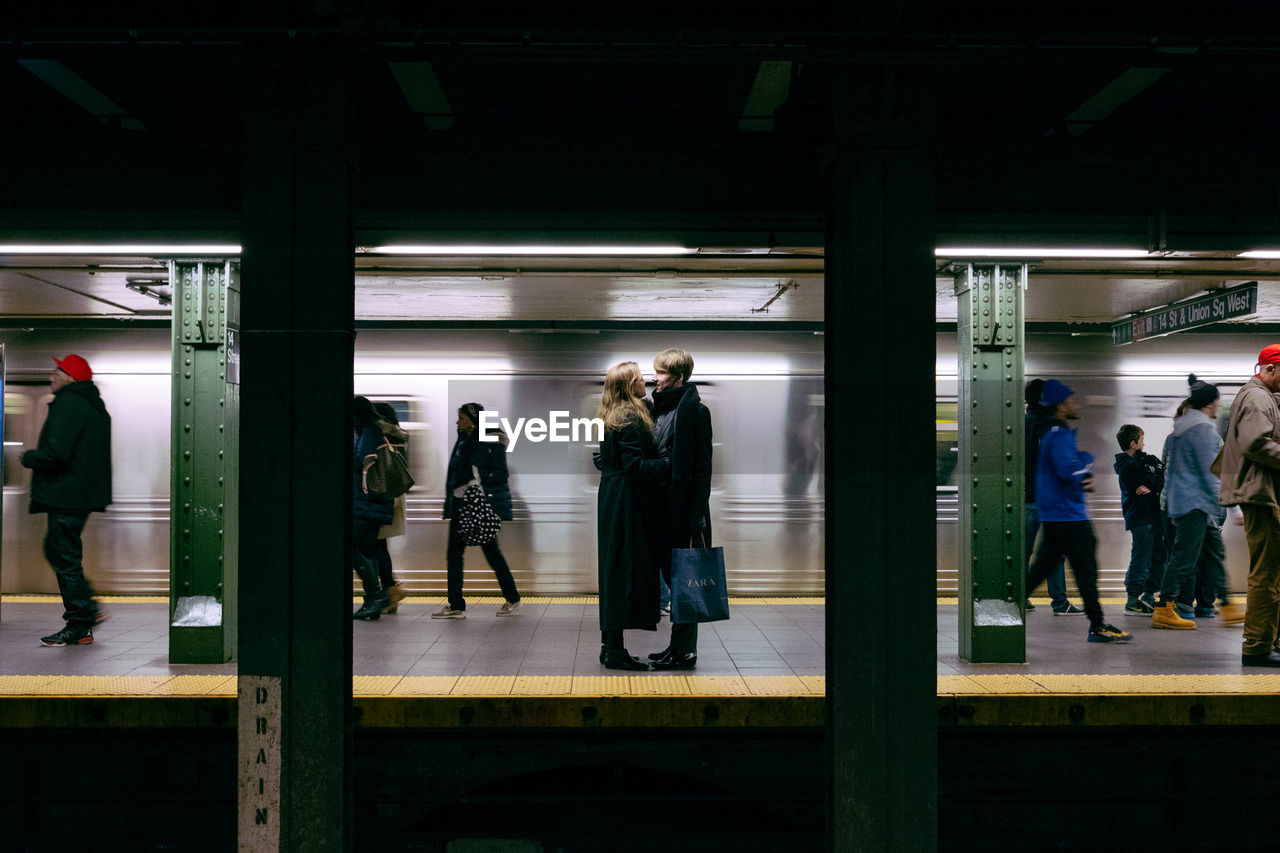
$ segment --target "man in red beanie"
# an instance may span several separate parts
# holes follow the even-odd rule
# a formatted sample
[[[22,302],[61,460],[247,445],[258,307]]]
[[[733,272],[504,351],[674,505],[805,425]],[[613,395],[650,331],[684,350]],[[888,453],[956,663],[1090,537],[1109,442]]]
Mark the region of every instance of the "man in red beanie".
[[[82,567],[82,534],[89,512],[104,510],[111,500],[110,419],[86,359],[74,354],[59,360],[51,378],[53,397],[35,449],[23,453],[21,464],[33,470],[30,512],[49,514],[44,553],[56,575],[63,601],[65,628],[40,640],[44,646],[84,645],[93,643],[92,625],[104,618]]]
[[[1219,501],[1225,506],[1241,506],[1250,558],[1241,666],[1280,667],[1280,653],[1277,649],[1277,631],[1280,626],[1280,409],[1274,396],[1280,389],[1280,343],[1266,346],[1260,353],[1254,376],[1241,388],[1233,403],[1221,460]]]

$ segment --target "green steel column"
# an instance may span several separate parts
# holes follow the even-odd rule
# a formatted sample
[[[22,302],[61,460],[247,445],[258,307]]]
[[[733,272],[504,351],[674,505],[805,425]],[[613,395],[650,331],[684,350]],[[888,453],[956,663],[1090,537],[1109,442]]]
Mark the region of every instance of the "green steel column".
[[[228,308],[238,304],[237,266],[226,260],[170,261],[170,281],[173,294],[173,364],[170,565],[170,663],[221,663],[230,660],[236,652],[236,531],[238,386],[227,383]]]
[[[959,531],[959,655],[977,663],[1025,662],[1024,587],[1024,455],[1023,432],[1024,338],[1023,309],[1027,268],[1025,264],[1001,265],[967,265],[957,271],[954,288],[958,297]]]

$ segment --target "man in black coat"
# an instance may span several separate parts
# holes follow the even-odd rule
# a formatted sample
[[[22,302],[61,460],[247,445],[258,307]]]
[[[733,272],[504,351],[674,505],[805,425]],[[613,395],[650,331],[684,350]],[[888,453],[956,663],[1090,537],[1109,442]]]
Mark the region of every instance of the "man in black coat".
[[[88,363],[79,355],[72,354],[61,360],[53,359],[57,365],[51,379],[53,397],[35,449],[22,454],[21,464],[33,470],[30,512],[49,514],[44,553],[57,577],[64,605],[65,628],[40,640],[44,646],[85,645],[94,642],[92,626],[104,618],[82,569],[82,534],[89,512],[104,510],[111,502],[110,417],[102,400]]]
[[[671,474],[666,506],[666,544],[659,557],[662,574],[667,583],[671,582],[671,548],[691,548],[695,538],[709,546],[711,541],[709,506],[712,452],[712,432],[710,411],[701,401],[697,388],[688,382],[694,367],[693,357],[682,349],[667,349],[657,355],[654,361],[655,380],[653,413],[655,437],[659,453],[669,461]],[[671,643],[667,649],[650,656],[654,669],[692,669],[696,665],[697,623],[672,623]]]

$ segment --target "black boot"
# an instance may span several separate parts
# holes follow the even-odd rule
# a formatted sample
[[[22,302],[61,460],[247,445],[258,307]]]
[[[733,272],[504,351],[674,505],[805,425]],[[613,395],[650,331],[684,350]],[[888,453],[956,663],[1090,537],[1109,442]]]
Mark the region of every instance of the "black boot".
[[[370,596],[366,596],[362,605],[352,616],[353,619],[368,621],[373,621],[379,619],[384,608],[389,603],[389,599],[384,592]]]
[[[651,667],[637,658],[630,655],[625,649],[603,649],[603,664],[607,669],[638,671],[648,671]]]

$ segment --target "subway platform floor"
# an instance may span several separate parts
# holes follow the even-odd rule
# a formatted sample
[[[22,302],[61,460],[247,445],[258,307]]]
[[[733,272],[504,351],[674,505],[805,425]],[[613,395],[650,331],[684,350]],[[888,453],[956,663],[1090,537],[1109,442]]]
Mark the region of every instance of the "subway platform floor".
[[[822,599],[732,599],[730,621],[701,626],[697,667],[692,672],[615,673],[600,666],[597,611],[594,597],[527,598],[515,616],[496,618],[500,598],[471,598],[466,620],[432,620],[442,598],[413,596],[401,603],[400,613],[353,625],[355,692],[435,694],[474,690],[512,694],[538,689],[563,692],[682,693],[820,696],[825,690],[825,608]],[[1122,616],[1120,600],[1103,598],[1109,621],[1134,635],[1127,644],[1088,644],[1086,616],[1055,617],[1045,601],[1027,616],[1027,663],[973,664],[959,658],[957,605],[941,599],[936,607],[938,695],[965,694],[1280,692],[1280,673],[1253,670],[1242,674],[1239,662],[1241,625],[1225,626],[1220,619],[1198,620],[1195,631],[1153,630],[1149,619]],[[4,596],[0,617],[0,694],[60,692],[60,684],[42,677],[87,676],[100,680],[91,690],[158,691],[233,692],[236,664],[181,665],[168,663],[167,601],[158,597],[104,597],[110,618],[96,628],[94,645],[44,648],[38,638],[61,627],[61,605],[55,596]],[[640,656],[665,647],[671,626],[664,620],[655,632],[627,631],[628,650]]]

